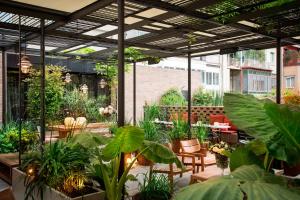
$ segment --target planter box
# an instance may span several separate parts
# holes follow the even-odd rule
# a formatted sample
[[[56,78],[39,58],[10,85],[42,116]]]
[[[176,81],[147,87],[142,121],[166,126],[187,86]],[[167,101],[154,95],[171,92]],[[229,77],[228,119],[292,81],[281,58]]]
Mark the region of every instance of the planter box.
[[[95,188],[93,189],[97,190],[97,192],[73,198],[69,197],[62,193],[54,189],[47,186],[46,186],[43,193],[44,197],[43,200],[104,200],[105,198],[105,191]],[[15,197],[15,200],[24,200],[26,187],[24,186],[24,182],[26,175],[25,173],[16,168],[14,168],[12,174],[12,185],[13,193]],[[41,200],[40,196],[37,193],[37,191],[34,191],[34,199],[37,200]]]

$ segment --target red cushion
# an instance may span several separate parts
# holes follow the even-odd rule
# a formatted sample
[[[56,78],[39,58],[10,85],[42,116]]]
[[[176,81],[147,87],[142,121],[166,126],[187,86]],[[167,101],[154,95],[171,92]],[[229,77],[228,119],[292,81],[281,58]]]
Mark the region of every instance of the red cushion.
[[[224,122],[229,123],[229,126],[231,126],[230,129],[231,130],[237,131],[238,129],[225,115]]]
[[[210,116],[210,124],[214,124],[216,122],[223,123],[224,121],[225,116],[221,114],[213,115],[212,113]]]

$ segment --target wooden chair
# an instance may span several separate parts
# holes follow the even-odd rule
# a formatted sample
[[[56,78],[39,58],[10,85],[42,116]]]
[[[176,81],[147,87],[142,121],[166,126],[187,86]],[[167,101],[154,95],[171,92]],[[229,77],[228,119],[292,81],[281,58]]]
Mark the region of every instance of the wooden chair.
[[[177,167],[175,164],[171,164],[160,166],[154,166],[153,162],[150,166],[150,173],[160,173],[167,174],[170,182],[171,186],[173,186],[174,180],[174,176],[179,175],[182,177],[183,173],[191,171],[194,173],[195,160],[194,156],[182,154],[179,154],[179,156],[190,157],[192,160],[192,165],[190,166],[188,166],[182,169]],[[169,142],[166,146],[171,149],[172,149],[172,146]]]
[[[187,155],[194,156],[194,159],[186,159],[187,156],[182,157],[182,163],[185,165],[191,165],[197,167],[197,172],[199,172],[199,168],[201,165],[201,171],[204,171],[204,168],[207,166],[216,164],[216,162],[214,158],[207,158],[205,154],[203,152],[202,154],[202,149],[198,139],[192,139],[190,140],[186,140],[180,141],[181,148],[182,150],[182,154]]]

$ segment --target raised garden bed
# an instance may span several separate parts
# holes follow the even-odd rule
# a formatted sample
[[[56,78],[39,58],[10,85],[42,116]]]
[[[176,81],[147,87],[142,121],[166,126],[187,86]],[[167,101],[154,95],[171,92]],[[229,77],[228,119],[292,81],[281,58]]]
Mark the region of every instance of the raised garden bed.
[[[54,189],[47,186],[46,186],[43,193],[43,200],[104,200],[105,198],[105,191],[101,190],[97,188],[90,188],[88,189],[91,193],[81,196],[73,197],[69,197],[62,193]],[[12,172],[12,183],[13,193],[15,197],[15,200],[24,200],[26,187],[24,185],[24,180],[26,176],[26,174],[15,167]],[[37,200],[41,200],[40,196],[38,195],[37,191],[34,191],[34,199]]]

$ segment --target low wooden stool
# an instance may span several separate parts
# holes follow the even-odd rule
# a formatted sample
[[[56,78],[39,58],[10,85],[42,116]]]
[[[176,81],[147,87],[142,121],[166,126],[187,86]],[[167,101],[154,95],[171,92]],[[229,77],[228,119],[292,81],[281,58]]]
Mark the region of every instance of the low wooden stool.
[[[198,173],[194,174],[191,175],[190,185],[191,184],[193,184],[198,182],[202,182],[207,180],[213,178],[221,176],[221,175],[220,171],[216,170],[218,171],[202,171]]]

